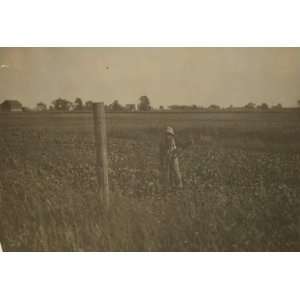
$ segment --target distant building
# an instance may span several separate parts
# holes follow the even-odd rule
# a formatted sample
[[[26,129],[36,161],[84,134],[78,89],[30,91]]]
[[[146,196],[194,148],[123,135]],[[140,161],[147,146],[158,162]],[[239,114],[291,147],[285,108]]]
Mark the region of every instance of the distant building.
[[[134,104],[126,104],[125,106],[125,110],[128,111],[136,111],[136,105]]]
[[[19,101],[15,100],[5,100],[1,105],[1,111],[6,112],[23,112],[22,105]]]

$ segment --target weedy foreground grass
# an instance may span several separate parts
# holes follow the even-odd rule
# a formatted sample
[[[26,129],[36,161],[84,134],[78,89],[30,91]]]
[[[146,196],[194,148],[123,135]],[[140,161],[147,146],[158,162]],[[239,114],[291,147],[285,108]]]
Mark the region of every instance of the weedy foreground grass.
[[[228,121],[217,127],[206,122],[190,124],[172,123],[178,132],[178,142],[180,150],[180,160],[184,181],[184,190],[163,191],[159,183],[159,168],[158,145],[160,124],[153,126],[138,126],[132,121],[131,127],[109,126],[109,174],[111,194],[111,206],[109,211],[104,211],[98,197],[95,169],[95,150],[92,130],[83,130],[79,127],[40,126],[0,126],[0,236],[3,249],[9,251],[300,251],[300,144],[297,140],[300,132],[300,124],[295,123],[290,126],[261,126],[229,126]],[[66,114],[64,122],[69,122]]]

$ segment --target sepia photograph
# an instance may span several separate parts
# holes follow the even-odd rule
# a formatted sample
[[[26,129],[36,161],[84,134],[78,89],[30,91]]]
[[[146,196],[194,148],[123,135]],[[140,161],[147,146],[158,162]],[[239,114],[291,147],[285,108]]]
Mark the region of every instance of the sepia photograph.
[[[0,47],[0,251],[7,252],[224,252],[264,251],[283,252],[300,251],[300,48],[279,47],[35,47]]]

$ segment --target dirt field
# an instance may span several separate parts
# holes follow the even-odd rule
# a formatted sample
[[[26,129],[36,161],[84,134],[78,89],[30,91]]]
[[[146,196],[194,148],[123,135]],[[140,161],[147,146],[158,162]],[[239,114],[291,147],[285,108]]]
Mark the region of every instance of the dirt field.
[[[184,114],[168,113],[109,114],[107,118],[109,143],[109,174],[111,193],[111,211],[104,213],[98,200],[95,170],[95,154],[91,114],[39,114],[25,113],[0,115],[0,241],[4,250],[17,251],[219,251],[300,251],[300,113],[291,112],[287,113],[188,113]],[[184,190],[163,193],[159,184],[159,168],[158,145],[160,129],[167,124],[173,126],[178,134],[177,139],[180,150],[180,161],[184,182]]]

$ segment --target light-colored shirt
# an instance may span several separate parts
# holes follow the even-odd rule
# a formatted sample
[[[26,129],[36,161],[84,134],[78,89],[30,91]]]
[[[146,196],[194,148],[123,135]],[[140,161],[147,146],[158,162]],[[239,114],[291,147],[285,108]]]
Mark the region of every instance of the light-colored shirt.
[[[177,156],[177,149],[175,140],[174,136],[170,135],[164,135],[162,138],[160,145],[160,152],[161,164],[164,164],[165,160],[175,159]]]

